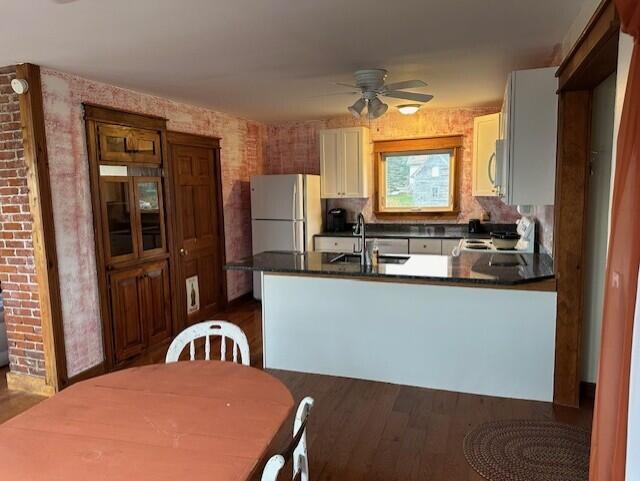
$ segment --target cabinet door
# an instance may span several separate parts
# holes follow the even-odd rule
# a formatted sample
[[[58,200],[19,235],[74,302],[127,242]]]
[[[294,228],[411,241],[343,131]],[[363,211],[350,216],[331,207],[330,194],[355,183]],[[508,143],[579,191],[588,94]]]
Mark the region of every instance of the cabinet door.
[[[171,303],[168,266],[167,260],[148,264],[143,267],[143,274],[141,279],[142,305],[142,322],[148,333],[148,344],[152,346],[167,340],[171,337],[172,333],[171,310]]]
[[[133,214],[135,210],[133,189],[130,177],[120,177],[102,176],[100,180],[100,195],[102,206],[103,237],[105,248],[105,262],[110,265],[119,262],[135,259],[138,254],[138,248],[136,228],[137,222],[135,222]]]
[[[409,239],[409,254],[418,254],[441,255],[442,253],[442,243],[441,239]]]
[[[155,131],[138,129],[134,129],[133,134],[135,145],[132,155],[134,162],[141,163],[162,164],[162,156],[161,141],[159,133]]]
[[[144,163],[161,164],[162,160],[160,135],[157,131],[133,128],[108,124],[98,124],[98,142],[99,162],[132,163]]]
[[[135,210],[135,216],[138,233],[137,232],[138,251],[140,257],[149,257],[166,252],[164,213],[163,199],[162,194],[162,181],[160,177],[135,177],[133,181],[134,186]]]
[[[496,196],[496,142],[499,138],[500,120],[500,113],[476,117],[474,121],[473,169],[473,176],[472,191],[474,196]]]
[[[409,254],[409,244],[408,239],[392,239],[372,238],[367,240],[367,246],[371,242],[376,242],[379,250],[380,254]]]
[[[355,249],[359,248],[359,239],[354,237],[315,237],[314,242],[314,250],[318,252],[352,253]]]
[[[529,69],[512,73],[509,96],[510,108],[510,117],[507,125],[509,149],[508,168],[508,182],[507,203],[511,205],[553,205],[555,198],[555,179],[557,136],[558,97],[557,95],[558,81],[555,75],[556,68]]]
[[[320,149],[321,191],[321,198],[336,198],[341,197],[342,189],[340,172],[341,170],[341,157],[340,153],[341,149],[341,138],[340,129],[333,129],[320,132]]]
[[[115,272],[110,275],[112,326],[113,340],[116,364],[137,355],[144,351],[147,345],[145,327],[142,318],[141,284],[140,282],[143,272],[141,268],[136,268]]]
[[[358,128],[352,129],[342,129],[341,135],[342,137],[341,156],[343,160],[340,173],[343,179],[342,186],[343,184],[342,196],[354,198],[364,197],[364,182],[363,175],[364,171],[363,166],[364,158],[362,129]]]
[[[450,256],[455,248],[459,245],[460,241],[460,239],[442,239],[442,255]]]
[[[135,149],[135,141],[133,135],[132,129],[126,127],[107,124],[98,124],[98,140],[99,160],[103,162],[131,162],[131,154]]]

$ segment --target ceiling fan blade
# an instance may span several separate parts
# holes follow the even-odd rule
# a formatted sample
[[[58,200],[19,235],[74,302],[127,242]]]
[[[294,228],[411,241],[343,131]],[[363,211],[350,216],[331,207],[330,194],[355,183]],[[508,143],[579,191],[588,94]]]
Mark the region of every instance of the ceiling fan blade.
[[[427,86],[427,83],[421,80],[411,80],[398,82],[385,85],[385,90],[398,90],[414,88],[419,88]]]
[[[345,83],[339,82],[334,82],[335,85],[351,88],[357,89],[360,90],[358,86]]]
[[[307,98],[316,98],[333,96],[348,95],[362,95],[362,91],[354,91],[346,92],[342,91],[344,92],[336,92],[314,95]]]
[[[408,92],[394,90],[390,91],[386,91],[380,95],[394,98],[403,99],[426,103],[432,99],[433,95]]]

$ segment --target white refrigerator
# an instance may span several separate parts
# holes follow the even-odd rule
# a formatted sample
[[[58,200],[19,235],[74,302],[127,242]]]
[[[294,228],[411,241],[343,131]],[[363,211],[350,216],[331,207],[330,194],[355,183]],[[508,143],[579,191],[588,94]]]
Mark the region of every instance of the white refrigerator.
[[[322,213],[320,193],[320,177],[315,175],[291,174],[293,175],[270,175],[252,176],[250,180],[252,229],[252,250],[254,255],[267,251],[291,251],[304,252],[313,250],[313,236],[322,231]],[[261,299],[261,277],[259,272],[254,274],[253,283],[254,298]]]

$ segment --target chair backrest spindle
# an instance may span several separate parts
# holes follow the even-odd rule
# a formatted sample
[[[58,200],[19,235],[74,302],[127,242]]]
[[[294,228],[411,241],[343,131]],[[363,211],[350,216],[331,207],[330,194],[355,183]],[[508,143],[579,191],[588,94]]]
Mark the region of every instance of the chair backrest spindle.
[[[210,341],[210,335],[207,334],[206,336],[205,345],[205,360],[210,360],[210,352],[211,348]]]

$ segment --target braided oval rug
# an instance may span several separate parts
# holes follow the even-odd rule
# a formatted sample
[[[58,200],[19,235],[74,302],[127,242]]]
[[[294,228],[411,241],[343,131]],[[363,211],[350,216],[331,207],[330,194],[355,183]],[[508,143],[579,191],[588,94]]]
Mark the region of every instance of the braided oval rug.
[[[470,465],[482,476],[491,481],[584,481],[588,479],[590,441],[590,431],[580,427],[551,421],[503,420],[485,423],[470,431],[464,439],[464,454]]]

